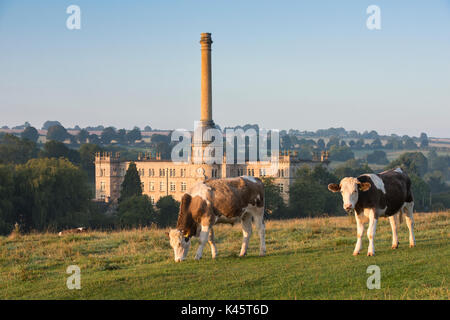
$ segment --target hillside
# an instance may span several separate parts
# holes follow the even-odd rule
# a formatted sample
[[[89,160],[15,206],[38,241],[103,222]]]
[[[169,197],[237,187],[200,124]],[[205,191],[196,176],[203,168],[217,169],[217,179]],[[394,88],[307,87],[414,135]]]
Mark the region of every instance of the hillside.
[[[55,234],[36,234],[14,237],[0,237],[0,299],[242,299],[449,299],[448,284],[450,273],[449,261],[450,253],[449,235],[450,212],[416,214],[416,233],[417,247],[412,249],[408,247],[407,227],[403,221],[399,231],[400,248],[392,251],[390,226],[387,219],[381,219],[377,228],[376,257],[365,257],[368,241],[364,236],[363,255],[353,257],[352,252],[356,237],[354,219],[349,217],[302,219],[267,222],[267,257],[257,257],[258,240],[256,234],[252,236],[248,257],[242,259],[237,257],[241,242],[241,231],[239,226],[221,226],[216,228],[217,245],[219,252],[217,260],[210,259],[209,245],[205,247],[204,259],[194,262],[193,257],[198,244],[195,239],[186,262],[174,263],[172,250],[163,230],[153,229],[139,229],[117,232],[92,232],[85,234],[59,236]],[[78,265],[81,270],[81,290],[68,290],[66,286],[66,268],[70,265]],[[367,290],[367,266],[376,264],[381,268],[381,289]]]

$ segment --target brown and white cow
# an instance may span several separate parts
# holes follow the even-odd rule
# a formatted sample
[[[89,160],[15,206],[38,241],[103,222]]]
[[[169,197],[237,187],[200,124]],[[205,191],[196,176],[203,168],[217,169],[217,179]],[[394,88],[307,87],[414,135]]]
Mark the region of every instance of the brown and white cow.
[[[196,236],[200,237],[200,244],[195,256],[197,260],[201,258],[204,246],[209,241],[213,259],[218,254],[214,241],[213,225],[217,223],[230,223],[241,222],[243,233],[243,241],[240,253],[241,257],[246,255],[250,237],[252,233],[252,218],[258,230],[260,238],[260,256],[264,255],[266,250],[265,243],[264,202],[264,184],[257,178],[244,176],[235,178],[219,179],[213,179],[198,183],[187,193],[183,195],[180,207],[177,225],[175,229],[170,230],[169,235],[170,243],[173,249],[176,263],[185,259],[191,244],[191,237]]]
[[[329,184],[328,189],[333,192],[341,192],[343,200],[343,207],[348,212],[354,211],[357,224],[357,242],[354,250],[353,255],[358,255],[362,245],[361,237],[364,231],[364,226],[361,215],[363,214],[369,218],[369,223],[367,234],[369,241],[368,256],[373,256],[375,252],[374,245],[374,241],[377,222],[379,217],[389,217],[392,230],[392,249],[398,248],[397,226],[398,218],[406,210],[406,220],[409,230],[409,239],[410,247],[415,247],[415,241],[413,229],[414,224],[413,215],[413,209],[414,203],[411,188],[411,182],[407,174],[399,168],[394,170],[390,170],[377,174],[363,174],[357,178],[351,177],[347,177],[342,179],[339,184]]]
[[[57,234],[60,236],[67,234],[79,233],[83,233],[87,232],[87,229],[84,227],[77,227],[79,228],[70,229],[61,231]]]

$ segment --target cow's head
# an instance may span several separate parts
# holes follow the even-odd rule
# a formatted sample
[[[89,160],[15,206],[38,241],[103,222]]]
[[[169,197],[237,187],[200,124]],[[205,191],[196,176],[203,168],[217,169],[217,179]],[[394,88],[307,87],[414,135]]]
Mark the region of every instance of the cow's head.
[[[370,189],[371,184],[367,182],[360,182],[357,178],[349,177],[341,179],[340,184],[329,184],[328,189],[333,192],[341,192],[343,200],[343,208],[348,212],[354,209],[358,200],[359,192],[364,192]]]
[[[170,242],[170,244],[174,251],[174,256],[175,262],[179,262],[184,260],[188,253],[191,243],[190,239],[194,234],[192,226],[195,222],[193,221],[190,207],[192,199],[191,195],[187,194],[183,195],[181,202],[178,216],[177,229],[171,229],[168,234]]]
[[[185,260],[186,257],[188,253],[191,243],[190,237],[185,235],[181,230],[177,229],[170,229],[169,234],[170,244],[174,251],[174,256],[175,262],[179,262]]]

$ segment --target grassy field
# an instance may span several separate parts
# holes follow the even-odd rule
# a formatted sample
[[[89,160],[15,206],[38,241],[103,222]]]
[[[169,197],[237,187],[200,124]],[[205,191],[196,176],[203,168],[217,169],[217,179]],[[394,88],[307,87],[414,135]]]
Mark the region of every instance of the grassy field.
[[[205,247],[205,254],[201,261],[192,260],[198,243],[194,241],[187,262],[173,263],[173,253],[163,230],[141,229],[118,232],[97,232],[59,237],[55,234],[36,234],[14,237],[0,237],[0,298],[5,299],[277,299],[449,299],[448,282],[450,274],[450,250],[449,237],[450,212],[443,213],[416,214],[416,233],[417,247],[412,249],[408,247],[407,227],[403,221],[399,233],[400,249],[391,250],[391,235],[388,219],[381,219],[377,230],[376,257],[365,257],[368,241],[364,238],[362,255],[356,257],[352,256],[355,239],[355,219],[348,217],[304,219],[267,222],[267,257],[258,257],[258,237],[254,234],[250,242],[249,256],[242,258],[237,257],[241,242],[241,231],[239,226],[216,226],[216,235],[219,254],[215,261],[210,258],[209,246]],[[70,265],[78,265],[81,270],[81,290],[69,290],[66,286],[66,268]],[[366,272],[368,265],[378,265],[381,270],[381,289],[367,290],[366,281],[369,276]]]

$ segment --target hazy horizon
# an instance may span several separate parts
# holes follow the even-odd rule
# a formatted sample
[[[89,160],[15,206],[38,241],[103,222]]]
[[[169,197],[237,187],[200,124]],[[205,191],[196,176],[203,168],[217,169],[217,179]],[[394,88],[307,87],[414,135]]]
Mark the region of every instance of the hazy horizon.
[[[131,1],[47,1],[32,2],[7,0],[0,3],[0,125],[16,126],[28,121],[39,130],[45,120],[58,120],[66,127],[111,126],[130,129],[134,126],[163,129],[192,128],[200,113],[200,32],[212,32],[213,120],[222,127],[257,123],[260,127],[313,131],[332,127],[361,132],[375,130],[381,135],[392,134],[418,136],[424,131],[431,137],[450,138],[450,0],[422,2],[400,1],[350,1],[342,4],[332,1],[286,1],[282,3],[270,1],[187,2]],[[67,30],[66,25],[66,8],[73,3],[81,7],[81,30]],[[366,8],[373,3],[381,8],[381,30],[368,30],[366,26]]]

